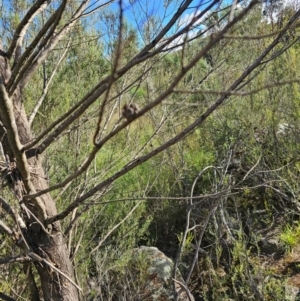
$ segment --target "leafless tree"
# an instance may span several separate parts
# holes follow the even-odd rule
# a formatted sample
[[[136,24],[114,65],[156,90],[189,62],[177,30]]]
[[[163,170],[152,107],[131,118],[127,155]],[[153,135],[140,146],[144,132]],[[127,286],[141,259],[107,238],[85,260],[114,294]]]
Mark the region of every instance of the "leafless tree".
[[[274,58],[276,54],[271,52],[299,17],[300,11],[296,12],[265,49],[236,79],[205,112],[187,127],[168,141],[145,154],[136,156],[117,172],[96,185],[91,189],[75,198],[63,211],[57,212],[56,204],[49,192],[56,190],[63,189],[86,171],[94,160],[96,155],[106,143],[127,127],[160,104],[175,92],[178,84],[200,59],[205,57],[212,48],[229,34],[231,29],[239,22],[254,8],[258,1],[254,0],[244,3],[243,8],[235,14],[231,12],[227,22],[220,26],[213,24],[213,34],[191,59],[182,61],[181,67],[173,77],[167,88],[151,101],[134,113],[134,118],[121,119],[108,134],[103,130],[106,125],[106,107],[112,100],[110,92],[116,82],[130,73],[133,68],[157,59],[167,51],[172,51],[176,42],[184,58],[185,46],[195,38],[187,36],[199,22],[203,22],[208,13],[220,5],[219,0],[214,0],[192,7],[193,0],[179,1],[172,17],[147,38],[142,49],[123,64],[123,32],[122,28],[125,1],[118,1],[119,12],[118,17],[118,41],[110,74],[104,77],[78,102],[70,109],[62,114],[45,130],[34,135],[32,129],[32,122],[48,88],[48,83],[55,74],[55,67],[52,75],[48,79],[41,94],[41,100],[29,117],[25,111],[23,101],[23,92],[36,72],[60,45],[68,51],[68,43],[72,42],[72,31],[79,22],[92,15],[100,12],[115,1],[76,1],[66,0],[56,1],[53,5],[51,0],[37,0],[26,13],[18,25],[8,45],[2,40],[0,56],[0,131],[2,156],[1,171],[8,181],[17,201],[17,205],[12,206],[4,197],[0,197],[0,206],[13,223],[13,227],[0,220],[0,229],[13,239],[15,245],[19,250],[19,256],[1,259],[1,264],[15,262],[26,266],[32,296],[32,300],[79,300],[81,289],[76,283],[66,240],[62,232],[60,222],[72,213],[77,217],[75,213],[78,207],[85,204],[92,196],[107,189],[113,182],[144,162],[165,150],[187,136],[197,127],[231,95],[237,92],[246,82],[251,80],[250,76],[256,68],[266,60]],[[97,124],[93,137],[93,148],[82,163],[60,183],[53,186],[49,185],[43,165],[43,153],[77,121],[97,100],[101,101]],[[193,18],[183,25],[176,27],[183,14],[192,8],[195,12]],[[32,271],[34,265],[41,282],[43,297],[38,291]],[[29,43],[25,43],[27,35],[32,35],[33,24],[39,27]],[[43,23],[34,23],[41,15],[47,16]],[[65,55],[65,51],[57,61],[57,67]],[[139,79],[133,78],[126,88]],[[3,300],[10,300],[8,296],[0,296]],[[211,34],[207,31],[197,35]]]

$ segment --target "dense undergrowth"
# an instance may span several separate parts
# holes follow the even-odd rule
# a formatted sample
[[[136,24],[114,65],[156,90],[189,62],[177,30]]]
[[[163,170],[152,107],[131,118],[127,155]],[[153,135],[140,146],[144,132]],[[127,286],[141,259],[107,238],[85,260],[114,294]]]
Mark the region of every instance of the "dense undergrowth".
[[[101,296],[102,300],[118,300],[118,294],[131,278],[126,272],[126,264],[129,259],[127,251],[142,245],[156,246],[171,258],[175,259],[187,220],[187,212],[190,208],[189,222],[191,226],[180,259],[182,274],[187,276],[198,242],[200,247],[196,266],[191,276],[190,287],[193,294],[206,300],[285,300],[287,287],[298,270],[297,256],[300,237],[299,225],[300,121],[300,89],[298,83],[293,82],[282,85],[275,84],[299,77],[300,53],[298,40],[280,56],[259,66],[251,82],[237,93],[233,95],[196,130],[175,145],[131,171],[94,196],[89,202],[81,206],[63,224],[69,244],[78,282],[90,296]],[[200,60],[175,89],[179,92],[171,95],[160,105],[129,125],[127,129],[119,134],[102,147],[89,169],[60,192],[53,192],[59,210],[66,208],[74,199],[116,172],[130,161],[164,143],[191,123],[209,107],[247,66],[253,62],[273,37],[242,39],[224,38],[210,51],[209,56]],[[62,112],[67,110],[110,70],[112,57],[100,55],[108,46],[91,39],[91,41],[73,46],[65,61],[60,65],[57,74],[34,122],[36,130],[43,130]],[[107,102],[102,136],[110,132],[121,115],[121,104],[134,101],[143,107],[165,90],[175,71],[196,52],[209,37],[200,37],[187,45],[183,57],[181,51],[166,52],[158,59],[151,60],[143,67],[135,67],[126,78],[121,78],[109,92],[118,102]],[[45,156],[45,165],[51,185],[59,183],[84,160],[86,152],[92,148],[93,132],[99,113],[100,99],[60,139],[59,143],[49,149]],[[261,13],[258,9],[231,30],[230,36],[262,36],[280,30],[280,24],[261,19]],[[25,106],[31,111],[42,87],[41,70],[26,89]],[[125,64],[127,58],[135,54],[139,47],[138,37],[128,24],[124,43],[131,42],[119,64]],[[131,74],[143,74],[144,80],[123,91]],[[14,267],[10,267],[4,274],[16,274],[17,281],[23,283],[24,279]],[[91,35],[83,26],[76,29],[78,39]],[[91,291],[88,284],[93,278],[101,292]],[[66,227],[76,217],[76,213],[82,216],[71,230]],[[299,32],[296,27],[289,35],[298,36]],[[275,51],[279,51],[286,44],[283,40]],[[189,196],[194,197],[192,207],[189,207]],[[0,288],[7,290],[5,286],[0,279]],[[3,247],[0,252],[4,254],[9,251]],[[6,283],[13,281],[5,276]]]

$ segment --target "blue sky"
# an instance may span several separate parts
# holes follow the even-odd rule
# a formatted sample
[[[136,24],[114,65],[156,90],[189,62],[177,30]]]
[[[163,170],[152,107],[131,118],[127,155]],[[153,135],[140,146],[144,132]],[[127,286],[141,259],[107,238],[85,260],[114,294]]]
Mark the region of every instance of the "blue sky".
[[[141,38],[142,31],[145,25],[152,16],[155,20],[155,25],[158,31],[165,25],[167,24],[177,11],[179,6],[184,0],[123,0],[122,4],[125,20],[138,32]],[[176,32],[180,26],[188,23],[194,15],[198,13],[206,7],[213,0],[193,0],[186,12],[181,17],[180,21],[176,24],[173,27],[168,34],[169,35]],[[97,12],[94,18],[89,16],[83,20],[91,27],[102,29],[100,18],[103,14],[103,10]],[[94,9],[100,5],[109,1],[110,0],[91,0],[89,4],[86,12]],[[114,12],[119,12],[119,1],[115,0],[107,9],[108,9]],[[7,11],[8,15],[11,3],[10,0],[0,0],[0,2]],[[61,0],[52,1],[51,5],[55,7],[61,3]],[[5,27],[2,26],[2,34]],[[3,25],[1,19],[0,24]]]
[[[142,28],[147,21],[150,17],[154,17],[157,21],[163,23],[160,25],[165,25],[173,16],[176,12],[178,10],[179,6],[183,0],[123,0],[122,4],[124,16],[129,23],[134,27]],[[188,20],[189,16],[193,16],[197,12],[199,12],[205,8],[212,0],[194,0],[186,11],[182,16],[182,20]],[[118,12],[120,8],[119,5],[119,1],[114,1],[109,7],[110,10],[114,12]],[[99,5],[99,4],[107,2],[107,0],[95,0],[93,5],[91,5],[89,9],[92,9]]]
[[[149,17],[154,17],[166,24],[174,14],[177,10],[179,6],[182,1],[175,1],[143,0],[138,0],[130,2],[126,0],[123,3],[124,13],[128,21],[134,23],[138,20],[137,25],[142,27],[143,25]],[[206,6],[200,4],[208,1],[194,0],[191,4],[189,9],[184,13],[183,18],[193,14],[198,11],[202,9]],[[117,1],[110,7],[113,9],[119,9],[119,5]]]
[[[177,11],[180,4],[184,1],[168,0],[163,1],[153,0],[137,0],[133,1],[123,0],[122,3],[124,17],[129,24],[134,28],[139,35],[142,40],[142,32],[144,27],[148,21],[151,17],[155,19],[156,34],[164,26],[167,24]],[[187,24],[194,16],[198,14],[213,1],[211,0],[193,0],[189,7],[180,18],[179,22],[176,23],[168,33],[168,35],[171,35],[178,31],[180,27]],[[119,1],[116,1],[107,8],[115,13],[119,12],[120,8]],[[99,5],[100,1],[95,1],[95,5]],[[100,29],[104,29],[103,28],[100,24]],[[102,0],[102,3],[107,1]],[[120,22],[117,19],[116,23]],[[102,12],[100,12],[101,17]],[[199,28],[195,30],[196,32]]]

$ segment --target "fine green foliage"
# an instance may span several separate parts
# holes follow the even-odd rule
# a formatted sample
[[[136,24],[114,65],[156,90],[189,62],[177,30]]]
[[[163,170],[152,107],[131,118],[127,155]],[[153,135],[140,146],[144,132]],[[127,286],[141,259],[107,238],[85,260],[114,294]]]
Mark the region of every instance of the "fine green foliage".
[[[284,248],[291,251],[292,249],[298,245],[299,245],[300,239],[300,226],[298,222],[293,225],[287,225],[282,231],[280,235],[280,239],[282,243]]]
[[[190,276],[186,284],[192,292],[210,301],[227,300],[286,300],[286,285],[294,274],[280,267],[288,262],[285,256],[297,250],[300,240],[299,206],[300,140],[300,53],[299,42],[295,37],[300,34],[297,24],[282,38],[272,52],[238,88],[228,92],[229,87],[252,65],[289,20],[294,12],[293,8],[282,10],[279,21],[271,23],[261,15],[262,7],[258,6],[230,29],[182,78],[173,90],[161,103],[130,123],[105,143],[99,146],[91,164],[80,174],[59,189],[51,191],[58,212],[63,212],[72,203],[108,179],[115,178],[73,209],[62,221],[62,233],[66,240],[77,283],[89,300],[121,300],[123,289],[131,278],[126,267],[133,249],[142,245],[155,246],[173,259],[177,258],[184,277]],[[123,68],[142,48],[144,43],[150,43],[158,30],[159,19],[153,16],[143,23],[143,30],[137,32],[129,19],[119,24],[119,14],[105,7],[100,17],[101,24],[90,28],[87,23],[96,21],[92,18],[78,24],[41,65],[23,91],[23,102],[29,117],[39,101],[43,99],[32,124],[33,132],[38,135],[75,105],[100,82],[116,70]],[[50,187],[61,183],[87,162],[96,144],[126,122],[122,117],[123,104],[135,103],[143,109],[167,90],[174,78],[229,21],[230,8],[218,9],[198,29],[198,34],[208,27],[206,34],[193,37],[191,41],[171,51],[163,49],[161,53],[132,68],[122,77],[116,79],[105,92],[68,126],[44,152],[44,167]],[[26,278],[19,267],[9,263],[0,279],[0,290],[9,295],[14,288],[24,299],[30,300],[29,288],[24,289]],[[175,144],[167,147],[120,177],[116,175],[169,141],[191,125],[225,94],[226,100],[197,127],[184,136]],[[4,26],[11,26],[11,31],[5,35],[7,45],[22,17],[21,10],[29,8],[32,1],[14,1],[12,13],[1,12]],[[17,252],[10,239],[0,231],[0,257],[16,256]],[[3,194],[15,206],[19,205],[3,180]],[[37,33],[43,18],[39,17],[31,26],[33,33]],[[70,4],[63,17],[73,14]],[[99,39],[104,33],[109,33],[109,39]],[[177,257],[179,244],[183,244],[182,252]],[[10,172],[1,166],[6,177]],[[47,84],[53,72],[53,80]],[[97,284],[90,285],[91,280]]]

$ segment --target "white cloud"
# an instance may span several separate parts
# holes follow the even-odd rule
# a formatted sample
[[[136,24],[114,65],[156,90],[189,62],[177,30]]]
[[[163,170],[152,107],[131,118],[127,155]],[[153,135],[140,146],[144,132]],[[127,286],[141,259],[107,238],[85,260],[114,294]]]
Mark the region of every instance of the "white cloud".
[[[179,19],[176,27],[177,31],[185,27],[186,26],[190,25],[193,27],[199,25],[196,29],[191,28],[186,35],[186,33],[185,33],[181,35],[172,41],[165,49],[172,49],[172,51],[176,51],[181,49],[182,48],[182,44],[187,38],[189,39],[195,36],[199,31],[199,26],[207,16],[209,14],[204,14],[201,18],[197,19],[197,17],[202,12],[198,10],[190,14],[185,14]],[[202,25],[201,26],[205,27],[206,26]]]
[[[202,17],[198,19],[193,21],[193,19],[196,19],[198,15],[202,12],[200,11],[196,11],[190,14],[185,14],[180,18],[178,22],[178,26],[179,28],[181,27],[188,26],[186,25],[190,24],[194,26],[201,24],[202,21],[203,23],[203,15]]]

